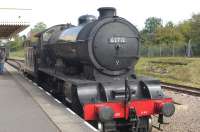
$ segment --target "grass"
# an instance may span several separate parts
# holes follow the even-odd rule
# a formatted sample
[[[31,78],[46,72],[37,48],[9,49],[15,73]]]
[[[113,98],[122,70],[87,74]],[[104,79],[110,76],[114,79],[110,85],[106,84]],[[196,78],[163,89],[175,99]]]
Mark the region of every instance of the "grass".
[[[140,58],[140,59],[136,66],[136,72],[138,75],[142,75],[151,76],[159,79],[162,81],[170,83],[174,83],[182,85],[191,86],[200,88],[200,58],[193,58],[175,57],[164,57],[160,58]],[[10,53],[10,58],[20,59],[24,59],[24,49],[21,49]]]
[[[24,59],[24,49],[22,48],[16,51],[10,52],[10,58],[17,59]]]
[[[200,58],[194,58],[174,57],[165,57],[167,58],[161,57],[163,58],[141,58],[136,66],[136,73],[140,75],[142,75],[151,76],[159,79],[162,81],[170,83],[174,83],[183,85],[196,87],[200,88]]]

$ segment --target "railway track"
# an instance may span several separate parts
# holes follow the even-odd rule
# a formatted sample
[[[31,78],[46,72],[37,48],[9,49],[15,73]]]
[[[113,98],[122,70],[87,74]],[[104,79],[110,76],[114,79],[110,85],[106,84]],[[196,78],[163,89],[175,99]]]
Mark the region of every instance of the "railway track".
[[[166,89],[174,91],[183,93],[188,94],[195,96],[199,96],[200,98],[200,88],[191,87],[182,85],[175,84],[163,82],[161,82],[161,87],[164,89]]]
[[[9,58],[6,62],[10,65],[19,70],[23,69],[22,68],[22,66],[24,62],[24,60],[17,59],[13,59]]]
[[[183,93],[195,96],[199,96],[200,98],[200,88],[191,87],[182,85],[175,84],[163,82],[161,82],[161,87],[164,89],[170,90]],[[22,68],[22,66],[24,62],[24,60],[14,59],[8,59],[7,62],[9,64],[15,68],[19,70],[23,69]]]
[[[187,94],[195,96],[200,96],[200,89],[192,87],[183,86],[181,85],[173,84],[169,83],[161,82],[161,86],[164,90],[165,89],[178,92]],[[9,59],[7,61],[8,65],[9,64],[20,71],[21,70],[23,70],[23,66],[24,62],[23,60]],[[58,97],[51,94],[49,95],[54,96],[52,97],[56,98],[56,100],[62,103],[62,104],[66,106],[66,104],[62,102],[63,101],[58,98]],[[174,102],[176,104],[180,105],[180,103]],[[159,129],[156,127],[154,126],[156,125],[152,126],[156,129]],[[47,92],[46,92],[46,93],[50,94]]]

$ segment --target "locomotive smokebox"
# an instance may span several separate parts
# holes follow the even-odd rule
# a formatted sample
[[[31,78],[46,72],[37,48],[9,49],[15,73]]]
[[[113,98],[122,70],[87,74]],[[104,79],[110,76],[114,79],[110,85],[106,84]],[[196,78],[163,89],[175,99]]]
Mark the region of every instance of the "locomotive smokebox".
[[[77,74],[83,72],[86,74],[91,74],[91,78],[97,78],[98,73],[103,73],[107,75],[116,76],[132,72],[133,67],[136,63],[138,59],[139,55],[139,33],[135,26],[126,20],[120,17],[115,17],[116,13],[116,9],[112,7],[104,7],[98,9],[100,15],[98,21],[94,16],[90,15],[84,15],[79,18],[79,26],[71,26],[62,28],[55,26],[55,30],[46,30],[44,33],[44,39],[47,44],[43,44],[45,52],[53,61],[56,57],[58,59],[55,61],[49,62],[49,66],[52,63],[59,63],[60,58],[66,67],[78,68],[73,71],[78,71],[78,73],[71,73],[72,69],[68,71],[69,68],[63,68],[63,71],[66,71],[66,74]],[[89,67],[89,73],[86,69],[86,67]],[[98,79],[104,79],[102,78],[98,76]],[[43,61],[49,61],[48,60]]]
[[[99,19],[103,18],[116,16],[116,9],[112,7],[103,7],[98,9],[99,13]]]

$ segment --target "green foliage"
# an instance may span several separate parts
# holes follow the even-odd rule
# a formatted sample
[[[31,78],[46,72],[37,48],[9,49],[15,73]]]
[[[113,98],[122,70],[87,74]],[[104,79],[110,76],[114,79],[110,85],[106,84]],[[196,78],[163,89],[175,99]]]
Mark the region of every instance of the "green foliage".
[[[146,19],[145,23],[145,27],[141,32],[141,36],[142,40],[141,38],[142,43],[146,45],[150,45],[155,43],[155,33],[157,29],[158,28],[162,27],[162,20],[163,19],[154,17],[150,17]]]
[[[36,34],[43,31],[47,28],[46,24],[42,22],[38,22],[34,27],[33,30],[32,28],[28,35],[28,41],[29,39],[32,43],[36,43],[38,40],[39,39],[35,37]]]
[[[15,51],[10,52],[10,58],[17,59],[24,59],[24,54],[25,56],[24,50],[25,49],[21,48]]]
[[[141,37],[141,43],[145,45],[146,46],[152,44],[152,40],[153,41],[150,34],[148,33],[144,30],[143,29],[140,33]]]
[[[194,14],[192,17],[191,21],[190,19],[191,23],[191,38],[194,43],[196,43],[200,44],[200,14]]]
[[[172,21],[170,21],[166,23],[165,27],[172,28],[174,28],[174,25]]]
[[[177,44],[181,44],[184,45],[189,43],[189,41],[196,47],[200,47],[200,13],[198,14],[194,14],[191,18],[191,19],[186,20],[176,25],[172,24],[174,23],[170,21],[168,22],[164,25],[162,25],[162,19],[154,17],[150,17],[146,19],[145,24],[145,28],[140,32],[141,34],[141,40],[142,44],[147,46],[160,44],[164,45],[162,44],[177,46]],[[196,49],[195,48],[195,53],[200,53],[200,48]]]
[[[156,29],[155,34],[155,40],[156,44],[164,44],[162,43],[169,45],[167,44],[172,44],[182,42],[184,41],[184,37],[174,26],[172,22],[168,22],[165,26],[166,27],[160,27]]]
[[[18,57],[23,58],[24,56],[23,42],[26,40],[26,36],[23,36],[19,37],[18,35],[13,38],[14,40],[15,41],[10,41],[10,49],[11,53],[10,56],[13,57]],[[34,37],[35,34],[44,30],[47,28],[46,24],[42,23],[44,22],[40,22],[36,24],[33,29],[31,29],[30,33],[29,31],[29,35],[28,39],[32,42],[36,42],[37,40],[38,39]]]
[[[31,32],[36,33],[40,32],[46,29],[47,27],[47,25],[46,24],[42,22],[38,22],[34,27],[35,28],[31,29]]]
[[[177,25],[177,29],[184,37],[186,43],[188,43],[191,38],[191,24],[192,24],[188,19],[187,21],[183,21],[183,22]]]
[[[148,33],[154,33],[155,31],[158,27],[162,27],[162,19],[160,18],[152,17],[148,17],[150,18],[146,19],[145,24],[145,29],[144,30]]]
[[[193,58],[173,57],[169,57],[165,58],[161,57],[163,58],[141,58],[136,66],[136,73],[140,75],[153,76],[165,82],[174,83],[184,85],[192,86],[196,87],[200,87],[200,80],[199,76],[200,72],[200,66],[199,68],[200,63],[200,59],[198,58]]]
[[[10,50],[12,51],[15,51],[22,48],[23,46],[24,37],[22,36],[23,37],[19,37],[18,35],[13,38],[14,40],[15,41],[11,41],[9,42],[10,46]]]

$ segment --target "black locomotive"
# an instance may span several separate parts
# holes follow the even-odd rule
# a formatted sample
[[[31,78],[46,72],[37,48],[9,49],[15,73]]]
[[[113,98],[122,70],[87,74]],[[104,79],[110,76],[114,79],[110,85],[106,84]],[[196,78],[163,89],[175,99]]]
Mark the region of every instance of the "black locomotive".
[[[100,14],[97,20],[93,15],[85,15],[80,17],[78,26],[67,24],[57,25],[47,29],[42,32],[37,34],[38,40],[38,44],[26,48],[26,61],[25,72],[30,73],[35,77],[40,84],[47,84],[50,92],[58,95],[68,103],[74,111],[86,120],[96,126],[99,130],[107,132],[112,131],[119,131],[125,128],[133,132],[151,132],[151,116],[155,114],[159,114],[159,123],[163,123],[163,116],[172,116],[175,110],[172,99],[165,96],[161,89],[159,80],[148,78],[140,78],[135,75],[134,67],[139,58],[139,46],[140,38],[138,30],[129,22],[123,18],[116,16],[116,9],[111,7],[98,8]]]

